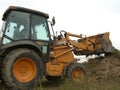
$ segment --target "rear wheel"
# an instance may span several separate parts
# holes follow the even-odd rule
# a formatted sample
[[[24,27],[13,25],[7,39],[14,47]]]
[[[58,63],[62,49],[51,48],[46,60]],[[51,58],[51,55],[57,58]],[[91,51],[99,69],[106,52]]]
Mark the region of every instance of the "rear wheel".
[[[9,90],[30,90],[28,89],[32,88],[38,84],[38,79],[39,81],[41,77],[42,78],[43,73],[42,68],[42,61],[40,57],[39,58],[38,54],[31,50],[27,49],[17,49],[15,50],[10,52],[5,58],[2,63],[1,68],[1,75],[2,81]]]
[[[68,67],[68,68],[66,72],[66,75],[69,80],[73,82],[80,82],[82,78],[83,78],[85,74],[85,70],[84,69],[81,65],[82,64],[77,63],[73,63],[69,66]]]

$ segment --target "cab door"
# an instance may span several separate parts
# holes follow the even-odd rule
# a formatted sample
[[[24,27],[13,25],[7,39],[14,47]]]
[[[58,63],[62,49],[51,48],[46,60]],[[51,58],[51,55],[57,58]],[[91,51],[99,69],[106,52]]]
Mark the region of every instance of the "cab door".
[[[33,40],[38,44],[42,51],[43,55],[45,59],[45,62],[48,61],[50,54],[49,56],[50,50],[50,43],[51,39],[50,38],[50,34],[47,21],[47,18],[46,18],[42,16],[34,15],[32,13],[31,18],[31,39]]]

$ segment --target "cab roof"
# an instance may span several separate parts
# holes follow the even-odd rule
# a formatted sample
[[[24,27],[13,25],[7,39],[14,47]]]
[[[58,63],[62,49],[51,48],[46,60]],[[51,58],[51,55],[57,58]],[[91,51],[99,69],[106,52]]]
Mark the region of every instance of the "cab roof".
[[[9,6],[9,8],[5,11],[3,15],[2,20],[5,20],[8,16],[11,11],[17,11],[29,13],[38,15],[43,16],[47,18],[49,18],[49,15],[46,13],[45,13],[38,11],[26,8],[22,7],[14,6]]]

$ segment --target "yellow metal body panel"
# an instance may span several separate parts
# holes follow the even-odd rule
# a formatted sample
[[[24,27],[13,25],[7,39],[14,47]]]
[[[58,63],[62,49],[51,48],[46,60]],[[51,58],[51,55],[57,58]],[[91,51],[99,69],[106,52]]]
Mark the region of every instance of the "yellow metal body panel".
[[[55,46],[53,49],[53,51],[51,51],[51,57],[54,57],[50,60],[48,61],[50,62],[46,63],[46,71],[48,75],[53,76],[61,76],[63,72],[64,67],[70,62],[74,60],[74,57],[70,47]]]

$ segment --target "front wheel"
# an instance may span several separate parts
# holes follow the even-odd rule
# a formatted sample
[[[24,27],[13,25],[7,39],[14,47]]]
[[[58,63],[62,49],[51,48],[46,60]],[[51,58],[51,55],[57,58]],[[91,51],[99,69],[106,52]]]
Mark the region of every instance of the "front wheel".
[[[80,82],[82,78],[83,78],[85,74],[85,70],[84,69],[81,65],[82,64],[77,63],[73,63],[69,66],[68,67],[66,73],[67,79],[68,79],[73,82]]]
[[[8,88],[10,89],[8,90],[30,90],[28,89],[32,88],[38,84],[38,80],[40,80],[40,77],[41,79],[43,73],[42,68],[42,61],[40,57],[39,57],[37,53],[36,54],[33,50],[25,49],[17,49],[12,51],[11,51],[5,58],[2,63],[1,68],[1,76],[3,84]]]

